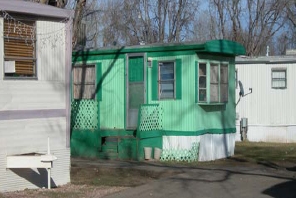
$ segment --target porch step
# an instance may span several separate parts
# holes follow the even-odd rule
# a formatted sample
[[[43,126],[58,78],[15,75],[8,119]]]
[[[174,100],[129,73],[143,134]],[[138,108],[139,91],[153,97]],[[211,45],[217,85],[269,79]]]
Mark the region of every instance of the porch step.
[[[118,147],[117,143],[115,144],[107,143],[109,144],[106,144],[102,145],[102,152],[112,152],[117,153],[118,151]]]
[[[102,159],[118,159],[118,153],[112,152],[99,152],[99,158]]]

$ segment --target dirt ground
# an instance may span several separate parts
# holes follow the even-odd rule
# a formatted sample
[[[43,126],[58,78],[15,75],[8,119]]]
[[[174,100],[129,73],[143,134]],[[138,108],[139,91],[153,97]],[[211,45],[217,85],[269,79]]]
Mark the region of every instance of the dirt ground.
[[[130,188],[148,183],[164,177],[167,177],[178,173],[178,171],[171,170],[161,171],[145,170],[145,168],[141,169],[134,168],[134,166],[143,166],[145,163],[132,162],[128,163],[121,161],[92,160],[78,159],[72,159],[71,176],[71,184],[60,186],[49,190],[45,188],[43,189],[27,190],[12,192],[0,193],[0,198],[13,198],[17,197],[28,198],[44,198],[57,197],[66,198],[70,197],[75,198],[80,198],[84,197],[87,198],[94,197],[98,198]],[[121,168],[122,164],[126,165]]]

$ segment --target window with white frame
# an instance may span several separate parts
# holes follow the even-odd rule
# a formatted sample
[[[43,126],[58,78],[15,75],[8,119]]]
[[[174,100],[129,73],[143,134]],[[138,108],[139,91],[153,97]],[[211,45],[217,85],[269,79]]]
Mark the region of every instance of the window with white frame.
[[[11,17],[7,17],[9,18],[4,18],[4,28],[3,32],[4,48],[4,76],[7,78],[28,78],[37,77],[36,64],[36,28],[34,20],[17,20]]]
[[[272,69],[271,73],[272,71],[271,80],[272,88],[277,89],[283,89],[287,88],[287,72],[286,68],[274,68],[276,69]]]
[[[224,103],[228,101],[228,64],[222,63],[199,63],[198,68],[198,102],[205,103]]]
[[[175,97],[175,61],[166,61],[162,62],[159,62],[158,64],[159,68],[159,72],[158,87],[159,99],[174,99]]]

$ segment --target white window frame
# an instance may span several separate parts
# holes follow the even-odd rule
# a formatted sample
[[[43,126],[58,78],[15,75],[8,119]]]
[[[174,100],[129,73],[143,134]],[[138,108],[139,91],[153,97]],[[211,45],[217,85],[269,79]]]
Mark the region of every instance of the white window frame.
[[[287,68],[272,68],[271,71],[271,88],[274,89],[286,89],[287,87]],[[283,72],[285,73],[285,77],[283,78],[274,78],[273,75],[274,72]],[[274,86],[273,83],[276,82],[281,82],[283,81],[285,82],[285,86]]]
[[[158,94],[159,100],[174,99],[176,98],[176,61],[174,60],[166,60],[164,61],[159,61],[158,64]],[[174,79],[166,80],[161,79],[161,66],[166,63],[173,63],[173,67],[174,67],[173,71]],[[171,97],[163,97],[161,87],[162,83],[166,83],[164,82],[173,82],[173,96]]]
[[[229,62],[221,61],[214,61],[206,60],[208,61],[202,60],[200,60],[197,65],[198,74],[197,79],[198,84],[197,89],[198,99],[198,103],[203,104],[223,104],[228,102],[229,96]],[[226,91],[227,93],[226,100],[222,101],[222,97],[223,98],[221,94],[222,90],[221,85],[222,84],[221,79],[222,81],[221,74],[221,65],[227,65],[227,83],[222,83],[227,85],[227,89]],[[200,65],[202,64],[206,64],[206,76],[203,75],[201,76],[206,78],[206,88],[200,88],[200,76],[201,78],[200,71]],[[213,83],[211,82],[211,78],[213,74],[211,72],[211,65],[213,65],[214,64],[218,66],[218,85],[217,83]],[[214,101],[212,100],[211,95],[212,91],[210,86],[214,84],[217,84],[218,86],[218,100]],[[204,100],[200,100],[200,91],[201,89],[206,90],[206,99]]]

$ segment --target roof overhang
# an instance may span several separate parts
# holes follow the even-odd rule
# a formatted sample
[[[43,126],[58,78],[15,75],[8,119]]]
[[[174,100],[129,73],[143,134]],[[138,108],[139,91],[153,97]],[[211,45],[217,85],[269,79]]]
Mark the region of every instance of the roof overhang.
[[[129,46],[123,46],[107,48],[91,49],[86,49],[78,50],[73,53],[74,56],[99,55],[113,54],[134,53],[158,52],[182,51],[194,51],[197,53],[203,53],[216,54],[234,56],[241,55],[245,55],[245,48],[239,43],[227,40],[211,40],[213,41],[208,41],[204,43],[176,43],[154,44],[147,45]]]
[[[63,19],[68,18],[73,18],[74,14],[73,10],[69,10],[65,9],[57,8],[53,6],[37,3],[21,0],[0,0],[0,9],[9,13],[11,12],[16,13],[31,15],[40,16],[46,17]]]

